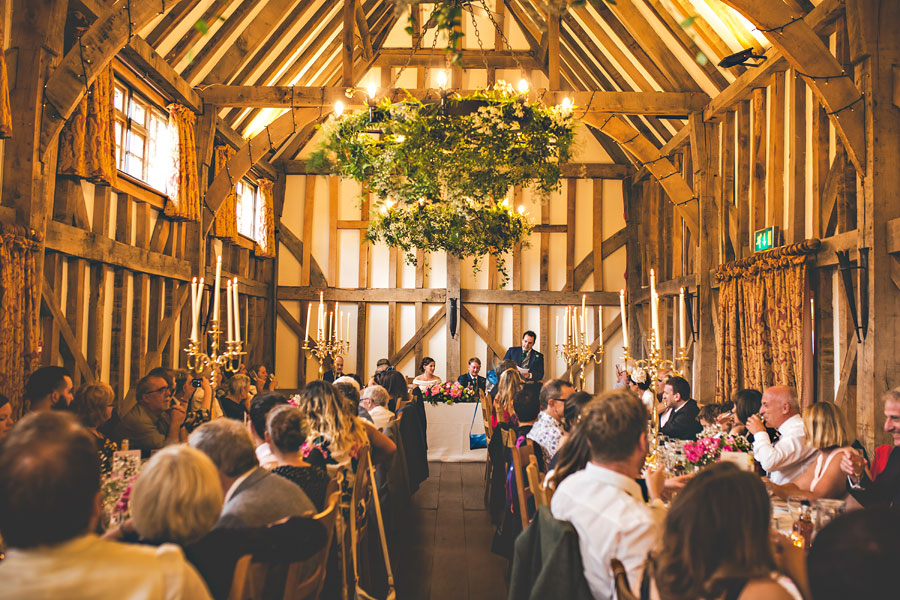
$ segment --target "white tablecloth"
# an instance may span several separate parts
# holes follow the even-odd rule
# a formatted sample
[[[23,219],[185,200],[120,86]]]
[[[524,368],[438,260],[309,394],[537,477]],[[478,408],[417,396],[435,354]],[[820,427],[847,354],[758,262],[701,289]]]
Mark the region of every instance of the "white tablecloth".
[[[433,406],[426,401],[428,456],[428,461],[447,462],[484,462],[487,458],[487,449],[469,450],[469,430],[475,413],[474,426],[471,427],[472,434],[484,434],[484,428],[480,405],[476,403],[458,403],[453,405],[439,404]]]

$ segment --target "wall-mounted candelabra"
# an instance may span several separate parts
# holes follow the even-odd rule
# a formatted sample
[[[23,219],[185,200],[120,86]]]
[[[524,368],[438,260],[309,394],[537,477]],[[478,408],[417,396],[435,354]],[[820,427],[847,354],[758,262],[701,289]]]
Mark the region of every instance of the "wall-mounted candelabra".
[[[222,369],[238,370],[244,355],[240,333],[238,282],[237,278],[226,282],[226,306],[227,336],[220,354],[221,336],[223,332],[220,328],[219,307],[221,289],[221,256],[217,256],[215,284],[212,290],[213,312],[202,342],[198,332],[200,325],[200,310],[205,289],[203,278],[192,280],[191,287],[192,327],[189,343],[186,349],[188,369],[198,377],[208,371],[211,386],[216,389],[223,379],[221,375]]]
[[[326,306],[324,302],[324,293],[320,291],[320,298],[317,313],[317,328],[315,340],[310,337],[312,303],[308,306],[306,336],[301,347],[309,356],[313,356],[318,361],[318,378],[322,378],[326,359],[330,361],[349,352],[350,345],[349,340],[349,313],[346,314],[346,326],[343,313],[339,312],[339,303],[335,302],[335,310],[328,313],[327,328],[325,322]]]

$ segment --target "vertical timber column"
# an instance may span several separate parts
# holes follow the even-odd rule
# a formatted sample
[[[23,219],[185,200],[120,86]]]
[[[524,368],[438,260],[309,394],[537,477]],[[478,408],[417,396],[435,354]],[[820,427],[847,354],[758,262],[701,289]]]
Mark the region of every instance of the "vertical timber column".
[[[852,56],[851,61],[856,65],[856,81],[865,103],[866,157],[866,173],[861,182],[862,193],[858,195],[858,243],[860,248],[869,248],[868,277],[869,318],[867,333],[858,351],[857,392],[857,431],[859,438],[870,451],[886,437],[881,433],[883,422],[883,393],[900,384],[900,376],[896,368],[896,358],[900,352],[900,339],[897,334],[900,323],[900,294],[891,279],[893,257],[888,254],[887,222],[900,216],[900,205],[895,198],[900,186],[900,171],[896,168],[900,155],[900,110],[892,104],[892,65],[900,64],[900,42],[894,30],[900,19],[900,4],[893,0],[847,0],[847,17]]]
[[[65,23],[68,5],[67,0],[12,0],[12,16],[9,31],[10,49],[17,49],[8,53],[10,73],[10,103],[12,118],[13,137],[5,143],[3,158],[2,204],[15,209],[17,223],[28,231],[32,230],[44,236],[49,212],[54,194],[57,151],[56,139],[52,141],[45,155],[41,157],[39,146],[41,120],[43,112],[43,89],[50,72],[62,58]],[[35,273],[43,273],[43,246],[42,244],[35,263]],[[40,305],[42,279],[38,278],[35,301]]]
[[[630,178],[622,179],[624,209],[626,220],[626,267],[625,280],[627,299],[627,319],[629,338],[625,341],[629,348],[629,352],[632,357],[638,357],[640,352],[641,334],[638,325],[636,305],[634,301],[640,292],[641,284],[641,250],[638,240],[640,221],[640,212],[639,193],[633,186]]]
[[[693,396],[708,402],[716,396],[716,341],[714,327],[715,316],[712,295],[710,269],[718,264],[719,220],[715,198],[718,158],[715,153],[719,147],[718,140],[717,124],[704,122],[700,113],[690,115],[692,160],[694,167],[694,192],[699,201],[700,213],[699,229],[702,233],[699,240],[696,263],[698,297],[696,314],[699,324],[699,337],[694,353],[693,373],[697,374],[693,382]]]
[[[446,274],[447,282],[446,317],[447,326],[446,379],[451,381],[454,374],[460,372],[460,356],[460,338],[461,320],[457,314],[456,336],[451,338],[449,326],[452,316],[451,299],[457,299],[457,311],[459,306],[460,290],[460,282],[461,262],[459,257],[447,252]]]
[[[343,13],[342,78],[342,85],[346,87],[352,87],[354,84],[353,71],[353,49],[355,20],[356,0],[344,0]]]
[[[547,29],[548,46],[547,50],[548,66],[548,71],[547,71],[550,89],[555,91],[560,89],[561,83],[560,42],[560,9],[555,3],[551,3],[547,23]]]

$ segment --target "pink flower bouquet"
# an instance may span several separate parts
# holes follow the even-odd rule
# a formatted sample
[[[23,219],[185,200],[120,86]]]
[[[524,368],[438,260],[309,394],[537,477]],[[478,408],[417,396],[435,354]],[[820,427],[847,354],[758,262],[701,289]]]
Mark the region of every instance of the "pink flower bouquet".
[[[473,402],[477,401],[477,397],[475,393],[472,389],[463,386],[457,382],[444,382],[425,389],[423,393],[425,399],[434,405],[440,402],[452,405],[457,402]]]

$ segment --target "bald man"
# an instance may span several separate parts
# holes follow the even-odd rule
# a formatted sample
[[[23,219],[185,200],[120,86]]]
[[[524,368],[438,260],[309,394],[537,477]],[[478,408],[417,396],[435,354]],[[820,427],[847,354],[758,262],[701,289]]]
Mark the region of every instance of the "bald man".
[[[746,425],[748,430],[753,436],[753,456],[761,465],[773,483],[783,485],[794,480],[802,474],[815,458],[817,449],[809,447],[806,442],[803,422],[799,413],[799,401],[795,390],[787,386],[772,386],[763,392],[760,415],[753,415],[748,418]],[[774,445],[771,441],[760,416],[764,418],[767,424],[779,430],[780,438]]]

